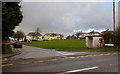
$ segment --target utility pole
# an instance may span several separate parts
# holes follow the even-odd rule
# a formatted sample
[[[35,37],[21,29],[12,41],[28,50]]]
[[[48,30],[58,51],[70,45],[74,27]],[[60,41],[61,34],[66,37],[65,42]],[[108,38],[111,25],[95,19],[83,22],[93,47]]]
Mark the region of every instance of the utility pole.
[[[115,32],[115,0],[113,0],[113,23],[114,29],[113,27],[114,30],[114,34]],[[115,46],[115,35],[113,39],[113,43]]]
[[[113,0],[113,24],[114,28],[113,28],[115,32],[115,0]]]

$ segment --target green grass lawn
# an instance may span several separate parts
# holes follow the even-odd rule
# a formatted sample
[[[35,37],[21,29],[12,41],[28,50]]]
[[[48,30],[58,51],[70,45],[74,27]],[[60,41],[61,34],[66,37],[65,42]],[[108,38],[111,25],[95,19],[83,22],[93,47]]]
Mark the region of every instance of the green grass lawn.
[[[109,47],[99,48],[93,49],[89,49],[85,47],[85,39],[81,39],[77,40],[58,40],[44,41],[32,41],[31,43],[25,42],[23,42],[23,45],[25,45],[37,47],[43,48],[52,49],[60,51],[118,51],[118,48],[116,47]]]

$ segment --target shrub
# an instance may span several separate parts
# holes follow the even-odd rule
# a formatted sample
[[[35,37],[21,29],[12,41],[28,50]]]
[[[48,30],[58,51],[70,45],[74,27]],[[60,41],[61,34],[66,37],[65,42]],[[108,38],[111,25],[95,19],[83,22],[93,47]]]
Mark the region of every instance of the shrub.
[[[120,48],[120,27],[118,27],[114,33],[115,45],[119,46]]]

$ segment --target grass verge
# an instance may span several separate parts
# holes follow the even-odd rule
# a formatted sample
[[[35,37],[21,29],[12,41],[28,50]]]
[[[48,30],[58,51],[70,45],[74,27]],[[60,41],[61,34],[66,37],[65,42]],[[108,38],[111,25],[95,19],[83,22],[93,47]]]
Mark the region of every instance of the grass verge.
[[[13,54],[11,53],[7,53],[9,54],[2,54],[2,58],[5,58],[13,56]]]
[[[86,48],[85,43],[85,39],[80,39],[78,40],[58,40],[44,41],[32,41],[31,43],[25,42],[23,42],[23,45],[26,45],[36,47],[44,48],[49,49],[53,49],[59,51],[119,51],[119,48],[117,47],[110,47],[96,48],[92,49]]]

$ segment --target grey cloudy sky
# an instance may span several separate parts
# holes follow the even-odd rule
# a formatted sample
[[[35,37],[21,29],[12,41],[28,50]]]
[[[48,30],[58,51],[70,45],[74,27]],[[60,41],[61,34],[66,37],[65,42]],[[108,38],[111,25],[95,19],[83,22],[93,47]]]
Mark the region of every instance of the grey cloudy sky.
[[[24,18],[20,25],[21,26],[16,27],[15,30],[21,30],[25,32],[25,34],[29,33],[30,32],[35,31],[35,30],[38,26],[42,32],[42,33],[51,32],[55,32],[60,33],[66,35],[72,34],[73,32],[80,31],[87,31],[91,29],[99,30],[112,29],[112,2],[107,3],[105,2],[22,2],[21,4],[22,8],[21,9],[23,13]]]

